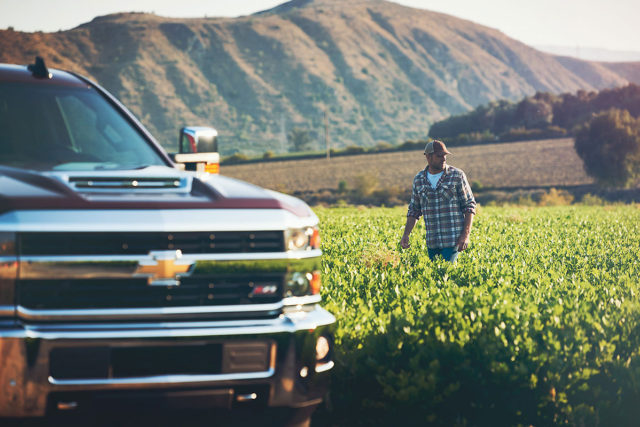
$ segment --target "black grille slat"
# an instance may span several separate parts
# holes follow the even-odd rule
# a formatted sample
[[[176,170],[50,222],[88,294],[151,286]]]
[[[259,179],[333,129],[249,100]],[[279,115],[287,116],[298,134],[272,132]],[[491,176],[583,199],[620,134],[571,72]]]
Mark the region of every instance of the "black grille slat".
[[[147,254],[151,251],[168,250],[180,250],[185,254],[225,253],[284,252],[284,235],[283,231],[221,232],[177,232],[173,233],[163,232],[134,232],[126,233],[122,232],[108,233],[83,232],[61,233],[56,232],[44,233],[20,233],[18,238],[19,242],[19,250],[22,255],[40,256],[75,255],[132,255]]]
[[[180,374],[219,374],[222,370],[222,343],[208,344],[159,346],[119,347],[68,347],[54,348],[50,355],[50,375],[56,379],[109,378],[121,378],[141,376]]]
[[[141,377],[161,375],[211,375],[227,373],[262,372],[269,370],[273,345],[271,341],[255,339],[248,341],[241,341],[228,339],[215,342],[200,342],[184,343],[174,342],[169,345],[149,344],[106,346],[66,346],[59,344],[50,351],[49,364],[49,375],[57,380],[124,378]],[[250,386],[252,392],[264,390],[254,385]],[[163,391],[162,402],[167,396]],[[122,390],[118,390],[118,395],[122,395]],[[72,401],[76,401],[78,397],[73,397]],[[268,390],[263,393],[269,396]],[[83,397],[88,393],[84,390]],[[123,398],[129,400],[126,394]],[[157,403],[162,400],[153,401]]]
[[[244,275],[230,276],[207,276],[183,278],[179,287],[149,286],[146,279],[94,279],[72,280],[19,280],[19,305],[29,309],[85,309],[187,307],[245,304],[272,303],[281,300],[284,278],[283,274],[263,274],[260,279]],[[268,286],[275,285],[278,290],[273,294],[251,296],[254,286]],[[214,286],[210,287],[211,282]]]

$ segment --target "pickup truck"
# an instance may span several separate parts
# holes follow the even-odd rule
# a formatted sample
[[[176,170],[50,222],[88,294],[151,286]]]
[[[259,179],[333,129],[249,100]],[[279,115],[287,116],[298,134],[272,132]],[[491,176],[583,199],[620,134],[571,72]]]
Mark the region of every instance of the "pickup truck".
[[[0,417],[40,417],[55,413],[150,404],[160,409],[173,406],[191,408],[289,408],[292,420],[308,424],[311,411],[324,398],[333,365],[333,316],[321,307],[320,246],[318,218],[303,201],[220,175],[180,168],[135,117],[101,86],[75,73],[48,69],[40,57],[34,64],[27,66],[0,64]],[[212,135],[204,128],[185,128],[182,139],[195,149],[199,135]]]

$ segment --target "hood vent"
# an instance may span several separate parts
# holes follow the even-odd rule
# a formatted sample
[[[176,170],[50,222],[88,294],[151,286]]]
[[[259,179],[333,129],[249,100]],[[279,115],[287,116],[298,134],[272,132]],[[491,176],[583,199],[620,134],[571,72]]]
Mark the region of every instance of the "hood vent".
[[[161,191],[173,190],[179,192],[190,191],[190,179],[183,177],[145,177],[141,176],[133,177],[116,177],[112,176],[106,177],[104,176],[96,177],[70,176],[68,182],[72,187],[78,191],[109,191],[138,190],[142,191],[163,190]]]

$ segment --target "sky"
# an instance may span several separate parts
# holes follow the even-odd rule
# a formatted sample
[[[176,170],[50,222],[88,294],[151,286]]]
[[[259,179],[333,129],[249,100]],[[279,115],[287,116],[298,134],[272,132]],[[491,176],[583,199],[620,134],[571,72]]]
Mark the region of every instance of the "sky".
[[[637,21],[640,16],[640,0],[408,0],[394,0],[397,3],[412,7],[446,13],[500,30],[507,35],[532,46],[562,46],[579,48],[596,48],[620,51],[640,51],[640,26]],[[109,0],[0,0],[0,29],[12,27],[17,31],[33,32],[38,31],[50,32],[70,29],[91,20],[96,16],[119,12],[150,12],[167,17],[232,17],[246,15],[273,7],[284,2],[283,0]]]

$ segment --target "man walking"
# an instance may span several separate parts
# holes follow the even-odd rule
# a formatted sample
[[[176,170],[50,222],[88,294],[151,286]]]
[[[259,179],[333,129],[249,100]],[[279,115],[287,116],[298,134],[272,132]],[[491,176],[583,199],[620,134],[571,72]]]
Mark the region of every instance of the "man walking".
[[[424,152],[427,162],[427,167],[416,175],[413,181],[412,194],[407,214],[406,226],[401,241],[401,248],[409,248],[409,236],[419,217],[423,214],[426,228],[426,240],[429,258],[433,260],[437,255],[450,262],[455,262],[459,252],[467,249],[470,241],[470,230],[475,213],[476,203],[466,177],[463,171],[446,164],[446,156],[450,153],[443,142],[438,140],[434,140],[426,144]]]

